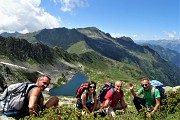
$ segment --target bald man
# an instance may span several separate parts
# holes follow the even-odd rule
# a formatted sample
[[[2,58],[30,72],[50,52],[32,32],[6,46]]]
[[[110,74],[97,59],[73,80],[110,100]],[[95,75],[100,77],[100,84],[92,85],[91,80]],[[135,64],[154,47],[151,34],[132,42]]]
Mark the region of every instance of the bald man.
[[[114,111],[116,110],[120,110],[123,109],[125,113],[126,111],[126,107],[127,107],[124,100],[124,93],[122,89],[122,82],[120,81],[116,81],[115,84],[114,88],[113,88],[109,90],[108,91],[105,96],[105,98],[104,96],[105,100],[102,104],[103,111],[107,114],[113,118],[117,117],[116,116]],[[118,106],[118,103],[120,103],[120,106]]]

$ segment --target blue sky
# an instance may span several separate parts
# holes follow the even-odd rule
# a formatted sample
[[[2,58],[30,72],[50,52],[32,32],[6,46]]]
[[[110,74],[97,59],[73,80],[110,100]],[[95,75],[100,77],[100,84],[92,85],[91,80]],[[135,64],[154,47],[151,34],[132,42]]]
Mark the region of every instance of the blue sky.
[[[0,17],[6,18],[0,21],[0,32],[13,32],[18,31],[22,33],[31,32],[39,30],[45,28],[50,29],[59,27],[74,28],[96,27],[102,31],[106,33],[110,33],[113,37],[117,37],[126,36],[130,37],[134,40],[147,40],[170,39],[180,39],[180,0],[19,0],[20,2],[18,3],[14,0],[5,0],[7,1],[0,0]],[[7,8],[7,5],[11,7]],[[12,29],[10,25],[14,27]]]

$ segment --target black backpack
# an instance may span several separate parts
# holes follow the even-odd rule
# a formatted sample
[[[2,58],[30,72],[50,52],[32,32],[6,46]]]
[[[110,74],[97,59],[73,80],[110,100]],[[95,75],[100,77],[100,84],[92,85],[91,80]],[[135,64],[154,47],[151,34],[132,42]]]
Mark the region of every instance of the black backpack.
[[[102,90],[101,90],[99,95],[98,96],[98,101],[102,102],[101,103],[106,100],[104,99],[106,98],[104,98],[107,92],[107,91],[111,89],[113,94],[112,99],[114,95],[114,84],[110,82],[106,82],[102,88]]]

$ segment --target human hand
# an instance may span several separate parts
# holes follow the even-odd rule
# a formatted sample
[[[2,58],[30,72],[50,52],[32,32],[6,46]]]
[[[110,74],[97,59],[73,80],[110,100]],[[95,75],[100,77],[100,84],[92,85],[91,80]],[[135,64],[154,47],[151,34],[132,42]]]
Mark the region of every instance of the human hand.
[[[146,112],[146,117],[150,118],[151,117],[151,113],[150,112]]]
[[[126,113],[126,109],[122,110],[125,112],[123,113]]]
[[[131,83],[129,83],[129,89],[132,90],[134,89],[134,85]]]
[[[94,115],[94,112],[91,112],[91,115]]]

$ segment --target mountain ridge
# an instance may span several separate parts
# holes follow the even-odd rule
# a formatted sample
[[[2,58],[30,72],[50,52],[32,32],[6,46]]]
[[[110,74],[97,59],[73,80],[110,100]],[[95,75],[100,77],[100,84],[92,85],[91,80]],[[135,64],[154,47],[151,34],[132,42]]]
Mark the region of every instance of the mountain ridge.
[[[142,44],[145,46],[147,46],[154,50],[158,52],[158,53],[162,58],[171,62],[177,66],[180,67],[180,61],[179,63],[180,59],[180,53],[177,52],[168,48],[164,48],[159,45],[154,45],[147,43]]]
[[[51,48],[56,47],[60,47],[66,50],[70,48],[75,44],[81,41],[85,42],[84,47],[81,48],[83,49],[88,48],[91,52],[85,51],[87,52],[81,53],[78,55],[82,58],[78,58],[84,65],[88,65],[92,67],[93,68],[96,66],[92,66],[98,63],[103,69],[105,64],[101,64],[100,60],[107,58],[121,63],[126,64],[140,70],[141,71],[143,71],[144,75],[151,79],[159,79],[163,81],[165,84],[173,85],[172,86],[180,83],[180,77],[177,72],[179,69],[174,65],[168,62],[161,58],[159,54],[155,51],[146,46],[141,46],[137,44],[135,44],[133,40],[131,38],[125,37],[117,38],[113,38],[107,33],[105,33],[94,27],[88,27],[90,28],[72,29],[63,28],[49,29],[41,30],[39,33],[33,36],[29,37],[29,38],[33,37],[37,39],[35,40],[43,44],[50,45]],[[80,51],[80,47],[76,48],[76,47],[73,48],[75,55],[76,53],[76,49]],[[135,77],[140,76],[140,72],[137,73],[139,74],[133,77]],[[100,69],[98,68],[96,67],[96,69]],[[23,38],[23,36],[20,37]],[[131,74],[132,75],[135,73]]]
[[[155,74],[159,71],[157,66],[161,66],[165,68],[162,69],[166,69],[164,64],[163,66],[162,64],[168,62],[162,59],[161,59],[158,53],[148,47],[135,44],[133,40],[132,39],[127,37],[115,38],[111,37],[108,33],[104,33],[104,32],[95,27],[88,27],[86,28],[69,29],[65,28],[51,29],[48,30],[52,32],[51,33],[55,32],[55,30],[61,30],[61,34],[65,35],[63,29],[71,31],[72,30],[77,32],[78,34],[76,38],[76,42],[72,42],[73,36],[75,35],[68,34],[68,36],[63,36],[63,37],[68,44],[69,41],[69,45],[66,45],[66,47],[62,47],[64,46],[60,44],[61,42],[62,41],[58,41],[60,46],[57,47],[61,47],[65,49],[70,49],[67,46],[71,47],[74,44],[78,42],[83,41],[87,44],[87,47],[98,53],[102,54],[101,55],[111,59],[115,60],[136,66],[143,70],[149,76],[159,76]],[[176,67],[169,63],[165,64],[167,66],[173,69]],[[150,74],[148,69],[147,69],[147,65],[151,71],[157,70],[157,72],[151,73]],[[161,64],[161,65],[157,65],[156,61],[160,60],[161,62],[157,64]],[[52,42],[50,39],[48,42],[51,44]],[[56,34],[58,33],[54,33],[54,37]],[[74,53],[76,53],[75,50],[74,48]],[[48,41],[43,42],[45,43]],[[162,73],[159,74],[163,74],[163,71]],[[42,37],[41,40],[43,40]],[[177,74],[176,71],[175,74]],[[73,32],[68,32],[71,33]],[[64,38],[69,38],[67,39]]]
[[[136,43],[142,45],[140,44],[145,44],[158,45],[164,48],[168,48],[177,52],[180,53],[180,39],[175,39],[177,40],[150,40],[144,41],[146,40],[136,41]]]

